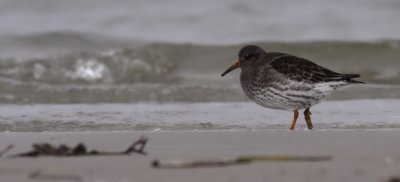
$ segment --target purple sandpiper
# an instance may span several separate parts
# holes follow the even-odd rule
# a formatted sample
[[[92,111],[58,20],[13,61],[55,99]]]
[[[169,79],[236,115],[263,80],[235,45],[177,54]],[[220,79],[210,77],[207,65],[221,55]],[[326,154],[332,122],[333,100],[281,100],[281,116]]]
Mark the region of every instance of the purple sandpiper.
[[[305,119],[308,129],[313,129],[310,108],[319,103],[332,93],[335,89],[347,85],[364,83],[353,79],[361,76],[358,74],[341,74],[318,65],[306,59],[283,53],[273,52],[266,52],[260,47],[252,45],[248,45],[240,49],[238,56],[238,61],[228,68],[221,76],[226,74],[237,68],[241,67],[240,80],[241,86],[244,92],[251,100],[260,105],[269,108],[281,110],[294,111],[294,116],[290,128],[293,131],[299,114],[299,110],[305,109],[304,114]]]

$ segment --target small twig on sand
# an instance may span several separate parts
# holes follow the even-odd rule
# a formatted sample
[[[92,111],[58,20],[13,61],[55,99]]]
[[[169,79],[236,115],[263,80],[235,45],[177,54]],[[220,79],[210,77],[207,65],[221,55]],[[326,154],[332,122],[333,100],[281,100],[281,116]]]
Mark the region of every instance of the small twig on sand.
[[[39,144],[33,144],[32,146],[33,150],[25,153],[22,153],[11,156],[12,157],[28,157],[51,156],[63,157],[84,156],[95,156],[118,155],[128,155],[132,153],[137,153],[143,155],[148,154],[144,150],[146,144],[148,140],[146,137],[142,136],[130,146],[126,149],[122,151],[112,152],[106,151],[102,151],[94,150],[88,151],[85,145],[81,143],[72,148],[71,148],[66,145],[62,144],[58,147],[53,146],[47,143]]]
[[[1,151],[0,152],[0,157],[1,157],[9,151],[15,146],[11,144],[9,145]]]
[[[398,176],[394,176],[385,181],[386,182],[400,182],[400,177]]]
[[[147,155],[147,152],[144,151],[145,145],[146,145],[148,140],[146,137],[142,136],[129,147],[125,150],[120,152],[109,152],[91,151],[92,155],[127,155],[132,153],[136,153],[144,155]]]
[[[153,161],[152,166],[156,168],[186,168],[207,167],[222,167],[226,166],[244,164],[248,164],[253,162],[270,161],[293,162],[314,162],[327,161],[331,160],[332,156],[243,156],[241,157],[233,158],[229,159],[203,160],[194,160],[190,161],[176,160],[165,161],[155,160]]]

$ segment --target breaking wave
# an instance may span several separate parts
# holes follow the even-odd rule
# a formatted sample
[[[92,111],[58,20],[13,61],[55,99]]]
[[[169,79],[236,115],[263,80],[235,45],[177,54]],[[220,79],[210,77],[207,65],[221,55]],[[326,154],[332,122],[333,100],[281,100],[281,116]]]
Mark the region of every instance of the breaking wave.
[[[71,52],[58,55],[45,56],[38,58],[0,58],[0,103],[66,103],[131,102],[154,101],[158,102],[173,101],[195,102],[218,101],[241,101],[245,100],[238,81],[238,71],[234,72],[226,77],[220,78],[220,73],[236,59],[236,52],[242,45],[213,46],[184,44],[157,43],[123,48],[92,51]],[[400,42],[395,41],[369,43],[355,42],[316,42],[282,43],[266,42],[254,43],[270,51],[287,52],[304,57],[338,72],[349,73],[359,73],[363,76],[359,79],[370,84],[349,89],[342,89],[331,98],[336,99],[363,98],[399,98],[400,73],[397,68],[400,57]]]
[[[169,60],[165,52],[160,52],[160,50],[151,50],[147,49],[141,50],[131,50],[126,49],[122,50],[114,50],[98,53],[86,53],[72,54],[61,56],[38,59],[33,59],[20,61],[9,59],[0,61],[0,74],[2,77],[24,82],[35,82],[53,84],[74,84],[79,83],[90,84],[111,83],[115,84],[122,83],[155,82],[161,82],[168,81],[168,77],[177,65],[173,61]]]

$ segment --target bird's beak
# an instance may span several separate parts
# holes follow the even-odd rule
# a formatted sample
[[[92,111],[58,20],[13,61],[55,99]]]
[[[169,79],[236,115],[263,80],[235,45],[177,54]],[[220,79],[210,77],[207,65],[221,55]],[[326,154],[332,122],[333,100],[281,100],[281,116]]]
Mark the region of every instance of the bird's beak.
[[[239,60],[232,65],[224,72],[222,73],[221,77],[222,77],[233,70],[240,67],[240,63]]]

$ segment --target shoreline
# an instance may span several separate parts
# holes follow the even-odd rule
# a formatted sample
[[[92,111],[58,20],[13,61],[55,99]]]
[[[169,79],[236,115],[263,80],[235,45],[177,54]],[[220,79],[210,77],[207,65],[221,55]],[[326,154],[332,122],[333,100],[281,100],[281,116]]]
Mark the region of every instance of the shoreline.
[[[275,129],[284,131],[288,129],[292,118],[292,113],[288,112],[263,108],[252,102],[232,102],[228,103],[218,102],[208,103],[157,103],[97,104],[47,104],[25,105],[0,105],[0,131],[17,131],[25,132],[30,131],[34,132],[53,131],[59,132],[78,131],[180,131],[207,131],[214,130],[218,131],[231,130],[235,131],[269,130]],[[333,130],[340,129],[400,129],[400,115],[397,108],[400,108],[400,100],[389,99],[365,100],[327,101],[319,104],[312,108],[315,129]],[[302,115],[295,129],[307,130]]]

